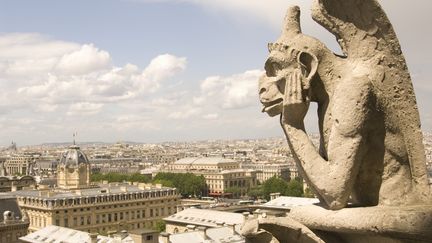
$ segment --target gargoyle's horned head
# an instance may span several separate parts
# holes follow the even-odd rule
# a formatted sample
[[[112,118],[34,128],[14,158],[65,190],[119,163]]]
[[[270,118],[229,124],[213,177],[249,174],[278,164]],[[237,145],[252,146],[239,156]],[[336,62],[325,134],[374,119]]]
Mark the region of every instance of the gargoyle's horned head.
[[[297,44],[302,37],[299,21],[300,12],[299,8],[296,6],[290,8],[285,19],[285,26],[282,34],[276,43],[270,43],[268,46],[269,52],[269,56],[265,64],[265,69],[266,73],[259,79],[259,94],[260,100],[264,107],[262,111],[271,116],[276,116],[282,112],[282,108],[284,96],[286,80],[296,71],[299,70],[304,76],[303,90],[308,90],[310,85],[310,80],[316,71],[318,63],[316,56],[306,51]]]

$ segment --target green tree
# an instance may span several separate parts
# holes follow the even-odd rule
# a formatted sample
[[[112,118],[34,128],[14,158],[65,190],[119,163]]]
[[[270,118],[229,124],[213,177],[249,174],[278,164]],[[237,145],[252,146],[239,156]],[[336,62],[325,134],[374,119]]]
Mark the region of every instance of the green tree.
[[[303,197],[312,198],[316,197],[315,196],[315,194],[310,190],[311,189],[307,187],[304,191]]]
[[[281,193],[281,195],[285,195],[288,186],[286,181],[276,177],[272,177],[263,183],[262,188],[263,193],[265,198],[268,200],[270,199],[270,194],[273,193]]]
[[[292,181],[288,182],[287,189],[285,192],[285,196],[302,197],[303,195],[303,187],[302,183],[301,183],[297,180],[290,180]]]
[[[273,193],[281,193],[282,196],[288,196],[299,197],[303,196],[303,190],[302,183],[300,182],[296,179],[292,180],[289,182],[287,182],[282,179],[276,177],[272,177],[263,183],[262,188],[262,192],[265,199],[269,200],[270,198],[270,194]]]
[[[202,196],[206,188],[205,180],[203,176],[198,176],[191,173],[159,173],[154,177],[153,182],[160,182],[167,183],[167,181],[171,182],[172,186],[176,187],[179,192],[183,197],[194,196]]]
[[[165,231],[166,229],[166,224],[164,220],[159,220],[155,223],[155,227],[154,225],[153,229],[158,231],[161,232]]]
[[[172,181],[161,179],[157,179],[159,180],[155,180],[154,179],[153,184],[161,184],[162,186],[169,187],[175,187]]]
[[[131,175],[129,175],[128,180],[129,181],[133,182],[148,183],[151,181],[151,177],[144,175],[143,175],[139,173],[135,173]]]
[[[104,177],[104,175],[100,173],[92,173],[90,177],[91,179],[91,181],[96,182],[105,180],[103,179]]]
[[[262,187],[263,186],[258,186],[256,187],[250,188],[247,194],[248,194],[248,196],[256,199],[259,198],[264,198],[264,193]]]

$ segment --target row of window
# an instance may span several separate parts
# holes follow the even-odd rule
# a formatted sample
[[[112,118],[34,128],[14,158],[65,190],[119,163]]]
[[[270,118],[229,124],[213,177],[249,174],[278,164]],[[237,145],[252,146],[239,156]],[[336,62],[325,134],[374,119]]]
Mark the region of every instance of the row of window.
[[[157,191],[155,192],[149,192],[133,194],[108,195],[104,195],[95,197],[60,199],[55,201],[51,200],[39,200],[35,198],[23,198],[23,203],[31,203],[43,206],[51,207],[52,206],[69,206],[85,204],[103,203],[107,202],[122,201],[127,200],[146,199],[150,199],[169,196],[173,196],[178,195],[173,191]]]
[[[147,217],[153,217],[166,216],[171,215],[175,211],[174,207],[169,207],[165,208],[163,207],[161,208],[153,208],[140,210],[136,210],[124,212],[118,212],[108,213],[96,214],[95,221],[93,221],[97,224],[102,224],[120,221],[125,220],[143,219]],[[68,227],[72,227],[90,225],[92,224],[92,215],[84,215],[77,217],[79,216],[73,217],[72,225],[69,225],[69,218],[67,217],[63,219],[63,226]],[[55,220],[55,225],[60,225],[61,220],[59,216]],[[46,219],[44,219],[44,225],[41,224],[33,226],[42,227],[46,226]]]
[[[127,207],[126,208],[137,206],[143,206],[155,204],[167,204],[174,203],[178,200],[176,199],[169,199],[167,200],[143,202],[134,203],[124,204],[119,204],[103,206],[96,206],[96,210],[104,209],[117,208]],[[89,211],[92,209],[89,207],[86,208],[74,209],[73,208],[73,212],[80,212]],[[54,213],[58,214],[61,212],[58,210]],[[64,213],[67,214],[68,212],[68,210],[64,210]]]

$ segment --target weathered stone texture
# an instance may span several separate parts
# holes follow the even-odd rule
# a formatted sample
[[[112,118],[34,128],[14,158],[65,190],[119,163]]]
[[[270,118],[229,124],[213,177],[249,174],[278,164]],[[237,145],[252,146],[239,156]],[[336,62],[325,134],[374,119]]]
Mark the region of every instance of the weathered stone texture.
[[[317,39],[303,34],[300,28],[300,11],[298,7],[289,7],[281,36],[275,43],[269,44],[269,56],[265,64],[266,72],[259,82],[260,100],[264,106],[263,111],[272,116],[280,115],[282,127],[301,174],[326,209],[335,210],[343,209],[349,204],[366,208],[344,209],[350,213],[328,211],[328,215],[339,215],[329,223],[329,228],[322,229],[317,226],[325,221],[308,213],[309,218],[303,218],[293,212],[293,217],[303,223],[316,220],[317,224],[305,224],[313,229],[330,231],[334,228],[340,228],[344,223],[342,215],[347,217],[347,223],[352,213],[376,213],[380,223],[379,229],[375,233],[395,234],[400,237],[398,232],[390,230],[416,221],[413,227],[407,226],[408,231],[400,234],[424,235],[423,227],[431,227],[431,195],[427,177],[425,158],[419,115],[410,75],[397,38],[392,26],[383,10],[376,0],[315,0],[312,9],[312,18],[336,36],[344,55],[336,55]],[[308,111],[310,102],[317,102],[321,142],[319,150],[314,147],[305,130],[303,120]],[[429,212],[422,220],[412,219],[406,212],[413,212],[414,217]],[[348,227],[363,235],[361,230],[356,228],[356,221],[351,221],[355,224]],[[358,218],[358,224],[366,223],[367,227],[375,227]],[[403,217],[399,225],[393,217]]]

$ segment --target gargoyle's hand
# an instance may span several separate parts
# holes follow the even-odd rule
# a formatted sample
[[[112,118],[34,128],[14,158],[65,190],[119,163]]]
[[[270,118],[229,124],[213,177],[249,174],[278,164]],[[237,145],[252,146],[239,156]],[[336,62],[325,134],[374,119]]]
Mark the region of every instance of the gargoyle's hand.
[[[303,76],[299,70],[295,70],[286,80],[285,88],[283,104],[283,109],[281,117],[281,121],[282,125],[287,124],[297,126],[300,124],[303,124],[304,117],[306,116],[310,103],[308,94],[305,94],[310,90],[304,90],[302,86],[302,82]]]

